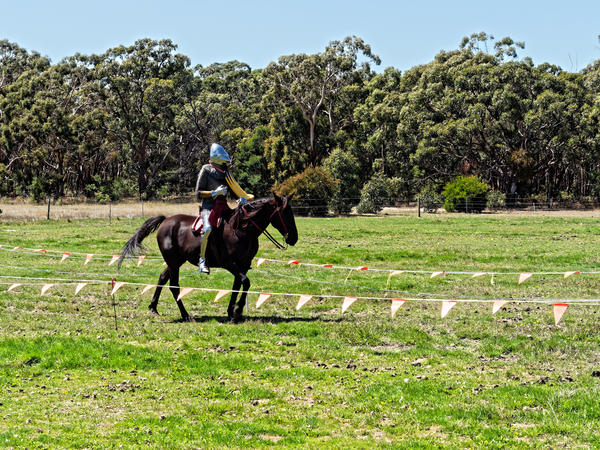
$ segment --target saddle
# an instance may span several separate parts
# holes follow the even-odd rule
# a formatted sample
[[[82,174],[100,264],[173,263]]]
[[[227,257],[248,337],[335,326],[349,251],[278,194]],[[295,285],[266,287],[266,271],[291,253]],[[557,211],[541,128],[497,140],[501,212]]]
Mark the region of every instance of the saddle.
[[[225,199],[217,199],[209,217],[209,223],[214,228],[220,228],[224,223],[229,221],[235,210],[230,208],[229,207]],[[203,222],[201,215],[202,208],[199,205],[199,213],[192,225],[192,232],[195,236],[199,236],[202,234]]]

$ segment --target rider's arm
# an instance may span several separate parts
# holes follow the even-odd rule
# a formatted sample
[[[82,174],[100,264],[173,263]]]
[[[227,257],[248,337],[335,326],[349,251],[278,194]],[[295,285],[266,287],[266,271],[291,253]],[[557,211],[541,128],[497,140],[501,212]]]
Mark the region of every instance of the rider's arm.
[[[198,176],[195,191],[196,200],[206,199],[212,197],[212,192],[209,190],[205,190],[207,186],[207,179],[208,173],[203,167]]]
[[[228,185],[235,195],[240,198],[244,198],[247,200],[252,200],[254,199],[254,195],[246,193],[239,185],[228,171],[226,174],[226,178],[225,178]]]

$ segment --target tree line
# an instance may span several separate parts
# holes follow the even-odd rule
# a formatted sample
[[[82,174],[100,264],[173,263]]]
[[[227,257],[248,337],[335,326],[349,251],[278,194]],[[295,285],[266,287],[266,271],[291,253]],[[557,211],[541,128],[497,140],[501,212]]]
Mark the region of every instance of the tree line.
[[[237,61],[194,67],[171,40],[142,39],[129,46],[119,46],[97,55],[76,54],[57,63],[6,40],[0,41],[0,195],[34,197],[83,196],[101,201],[123,197],[160,198],[191,193],[199,167],[207,162],[210,143],[219,142],[233,155],[235,176],[247,191],[262,195],[306,173],[332,187],[326,194],[337,198],[338,204],[349,204],[367,190],[402,199],[414,197],[425,190],[440,192],[446,183],[460,176],[474,175],[496,191],[524,196],[600,198],[600,59],[576,74],[547,63],[535,66],[530,58],[518,56],[524,45],[509,38],[497,40],[483,32],[464,38],[457,49],[439,52],[431,62],[402,72],[390,66],[379,73],[372,68],[381,61],[366,42],[354,36],[329,43],[321,53],[285,55],[259,70]]]

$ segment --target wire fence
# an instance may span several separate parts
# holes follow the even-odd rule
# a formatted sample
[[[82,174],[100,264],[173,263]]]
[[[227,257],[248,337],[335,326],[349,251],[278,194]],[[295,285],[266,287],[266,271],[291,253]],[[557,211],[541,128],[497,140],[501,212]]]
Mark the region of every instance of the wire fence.
[[[0,199],[0,221],[23,220],[94,218],[102,218],[110,220],[129,220],[150,217],[156,215],[171,215],[180,213],[193,215],[198,214],[198,204],[192,195],[165,198],[161,200],[147,201],[133,199],[114,202],[101,203],[83,198],[65,197],[57,200],[51,199],[38,203],[22,200]],[[364,211],[359,208],[360,198],[337,198],[333,201],[320,198],[294,198],[293,203],[294,214],[301,216],[355,215],[365,214],[396,215],[415,215],[440,213],[445,211],[443,202],[424,198],[376,198],[371,203],[371,208]],[[544,199],[513,197],[508,197],[501,201],[478,198],[466,198],[455,204],[455,211],[465,213],[498,213],[517,212],[533,214],[546,211],[567,211],[571,212],[584,211],[592,211],[600,209],[600,201],[590,198],[577,200],[561,199]],[[235,202],[231,202],[230,207],[235,207]]]

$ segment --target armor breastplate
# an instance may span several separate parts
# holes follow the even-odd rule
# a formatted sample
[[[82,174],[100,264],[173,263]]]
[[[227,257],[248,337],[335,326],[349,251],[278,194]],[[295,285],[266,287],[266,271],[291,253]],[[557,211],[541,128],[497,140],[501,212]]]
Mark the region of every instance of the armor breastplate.
[[[196,187],[196,191],[212,191],[223,185],[228,187],[225,177],[226,173],[218,170],[210,164],[205,164],[202,168],[198,176]],[[211,209],[214,205],[215,199],[211,198],[207,198],[202,200],[202,209]]]

